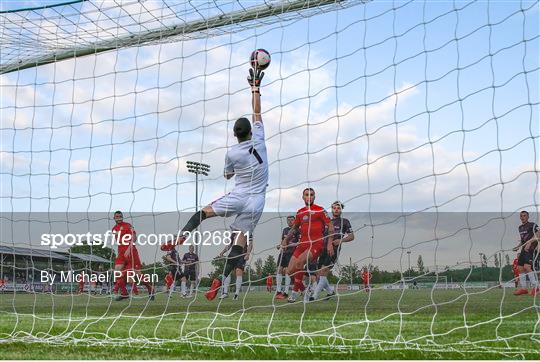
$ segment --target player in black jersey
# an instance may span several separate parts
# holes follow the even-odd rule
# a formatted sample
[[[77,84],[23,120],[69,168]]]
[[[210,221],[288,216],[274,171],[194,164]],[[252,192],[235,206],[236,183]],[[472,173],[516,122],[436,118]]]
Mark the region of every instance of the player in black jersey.
[[[230,262],[236,275],[234,300],[238,300],[242,285],[244,269],[247,262],[248,261],[253,248],[253,235],[254,234],[250,233],[247,245],[244,246],[241,254],[232,257],[228,256],[227,258],[230,258]],[[224,299],[228,297],[228,292],[231,279],[231,274],[227,275],[223,275],[222,294],[219,299]],[[220,253],[218,257],[222,258],[225,253],[230,249],[233,244],[232,242],[226,246],[224,250]]]
[[[331,223],[334,230],[328,230],[328,238],[326,238],[326,244],[318,263],[318,274],[319,278],[317,286],[313,295],[309,300],[313,300],[317,299],[321,291],[326,289],[329,297],[336,293],[335,292],[329,283],[327,278],[328,274],[337,261],[341,249],[342,243],[350,242],[354,240],[354,233],[349,220],[345,218],[342,218],[342,210],[344,209],[344,205],[339,201],[335,201],[332,205],[332,215],[333,217]],[[328,250],[333,248],[333,253]]]
[[[190,281],[190,287],[189,296],[192,295],[196,285],[199,260],[198,256],[194,252],[194,246],[190,244],[189,248],[189,252],[184,254],[182,258],[182,263],[184,266],[184,271],[182,275],[181,284],[181,290],[183,298],[188,296],[187,291],[186,285],[188,280]]]
[[[293,224],[295,217],[291,215],[287,217],[287,222],[288,226],[283,229],[281,241],[278,247],[280,251],[278,258],[278,266],[276,278],[276,297],[279,299],[284,299],[288,298],[288,294],[291,280],[288,274],[287,268],[293,253],[296,245],[299,241],[299,233],[296,233],[287,245],[282,245]],[[285,280],[285,286],[282,285],[282,280],[284,276]]]
[[[163,258],[166,264],[168,264],[171,277],[172,277],[172,282],[171,286],[169,290],[169,297],[173,294],[177,282],[181,280],[182,278],[181,260],[178,252],[175,247],[166,254]]]
[[[519,283],[520,288],[515,291],[513,295],[520,295],[529,293],[526,287],[526,277],[528,276],[531,286],[531,295],[535,295],[538,291],[538,282],[536,276],[536,264],[538,257],[538,240],[540,236],[540,229],[536,223],[529,222],[529,213],[526,211],[521,211],[520,216],[521,224],[518,228],[520,236],[520,244],[514,248],[514,251],[520,250],[518,257]]]

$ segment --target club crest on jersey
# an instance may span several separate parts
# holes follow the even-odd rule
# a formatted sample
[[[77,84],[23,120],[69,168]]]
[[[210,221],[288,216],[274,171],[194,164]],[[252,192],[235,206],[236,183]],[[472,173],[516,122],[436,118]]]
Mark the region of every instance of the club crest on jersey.
[[[309,217],[307,216],[309,215],[304,215],[302,219],[303,221],[307,221]]]

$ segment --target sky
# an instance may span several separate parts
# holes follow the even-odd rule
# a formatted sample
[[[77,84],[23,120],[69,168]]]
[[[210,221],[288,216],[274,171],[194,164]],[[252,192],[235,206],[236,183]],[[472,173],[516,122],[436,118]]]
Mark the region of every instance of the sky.
[[[172,42],[126,48],[36,67],[0,76],[1,145],[0,204],[1,212],[105,212],[191,212],[194,208],[194,178],[185,167],[187,159],[211,165],[210,175],[199,182],[201,207],[234,188],[234,179],[226,181],[222,176],[225,151],[236,142],[231,127],[236,118],[250,115],[250,91],[246,80],[251,50],[264,47],[272,54],[272,63],[266,71],[261,91],[270,173],[265,212],[288,214],[302,207],[301,190],[308,186],[315,187],[318,203],[328,208],[336,198],[346,203],[346,213],[403,212],[512,213],[523,208],[538,213],[539,198],[538,45],[538,3],[529,1],[515,2],[384,1],[365,4],[350,2],[350,7],[308,17],[295,16],[283,21],[260,19],[245,26],[225,27],[220,35],[190,39],[190,35]],[[51,10],[32,13],[24,31],[40,28],[47,44],[85,44],[93,33],[103,39],[121,32],[108,17],[121,14],[114,9],[86,14],[94,23],[78,18],[80,38],[69,37],[75,27],[55,18]],[[143,2],[123,10],[143,22],[168,14],[160,2]],[[216,8],[184,14],[186,20],[216,14]],[[20,14],[2,14],[2,27],[13,26]],[[3,2],[3,10],[37,5],[29,2]],[[362,260],[365,247],[349,248],[354,260]],[[515,238],[497,244],[500,249],[512,247]],[[67,10],[89,11],[87,2]],[[356,242],[367,247],[373,242],[368,237]],[[223,9],[238,10],[239,5],[223,5]],[[429,252],[435,254],[436,242],[430,242]],[[439,262],[454,265],[450,257]],[[424,232],[433,232],[433,227],[426,224]],[[110,2],[95,3],[105,8]]]

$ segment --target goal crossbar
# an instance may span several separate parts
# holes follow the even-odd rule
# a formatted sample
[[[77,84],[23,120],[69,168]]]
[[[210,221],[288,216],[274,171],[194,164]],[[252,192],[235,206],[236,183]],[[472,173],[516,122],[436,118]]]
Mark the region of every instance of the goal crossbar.
[[[221,29],[227,26],[243,24],[243,30],[255,27],[261,24],[261,19],[268,19],[263,25],[268,25],[278,21],[288,20],[285,14],[295,12],[305,12],[311,9],[317,9],[317,14],[332,10],[335,6],[346,7],[359,3],[364,3],[370,0],[317,0],[311,1],[297,0],[295,1],[283,1],[254,6],[244,9],[202,19],[145,31],[138,33],[130,33],[116,37],[83,45],[79,47],[62,48],[30,59],[21,59],[21,57],[9,60],[5,63],[0,64],[0,74],[4,74],[68,59],[134,46],[139,46],[149,43],[161,42],[172,38],[176,41],[187,39],[194,39],[211,35],[210,29]],[[7,20],[2,18],[2,28]],[[250,23],[253,19],[258,21]]]

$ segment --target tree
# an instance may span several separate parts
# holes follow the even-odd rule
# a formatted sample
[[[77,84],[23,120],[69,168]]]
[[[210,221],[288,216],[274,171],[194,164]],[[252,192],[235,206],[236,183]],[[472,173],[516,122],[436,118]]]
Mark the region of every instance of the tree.
[[[254,277],[255,277],[254,272],[250,266],[251,265],[246,265],[244,269],[243,278],[244,282],[249,282],[249,284]]]
[[[485,268],[486,266],[487,268],[487,258],[485,254],[482,254],[481,266]]]
[[[496,268],[500,268],[501,265],[500,264],[499,258],[497,252],[494,256],[494,263]]]
[[[505,261],[507,266],[511,266],[510,258],[508,254],[505,254]]]
[[[276,261],[273,255],[269,255],[266,260],[265,259],[264,265],[262,268],[262,273],[263,273],[262,277],[269,275],[275,275],[276,273],[277,266]]]
[[[418,269],[420,273],[424,273],[424,265],[423,260],[421,255],[419,255],[417,261],[417,263]]]
[[[351,274],[352,276],[352,283],[359,283],[360,281],[360,273],[359,268],[357,264],[353,264],[352,266],[350,265],[345,265],[340,268],[339,276],[343,284],[344,283],[351,283]]]
[[[210,279],[219,278],[221,277],[224,271],[225,261],[226,263],[226,259],[227,258],[224,257],[220,258],[216,258],[211,261],[211,264],[214,268],[214,270],[208,274],[208,275]]]
[[[253,272],[257,275],[255,276],[257,280],[263,278],[263,263],[261,258],[259,258],[254,262],[255,270],[251,271]]]

